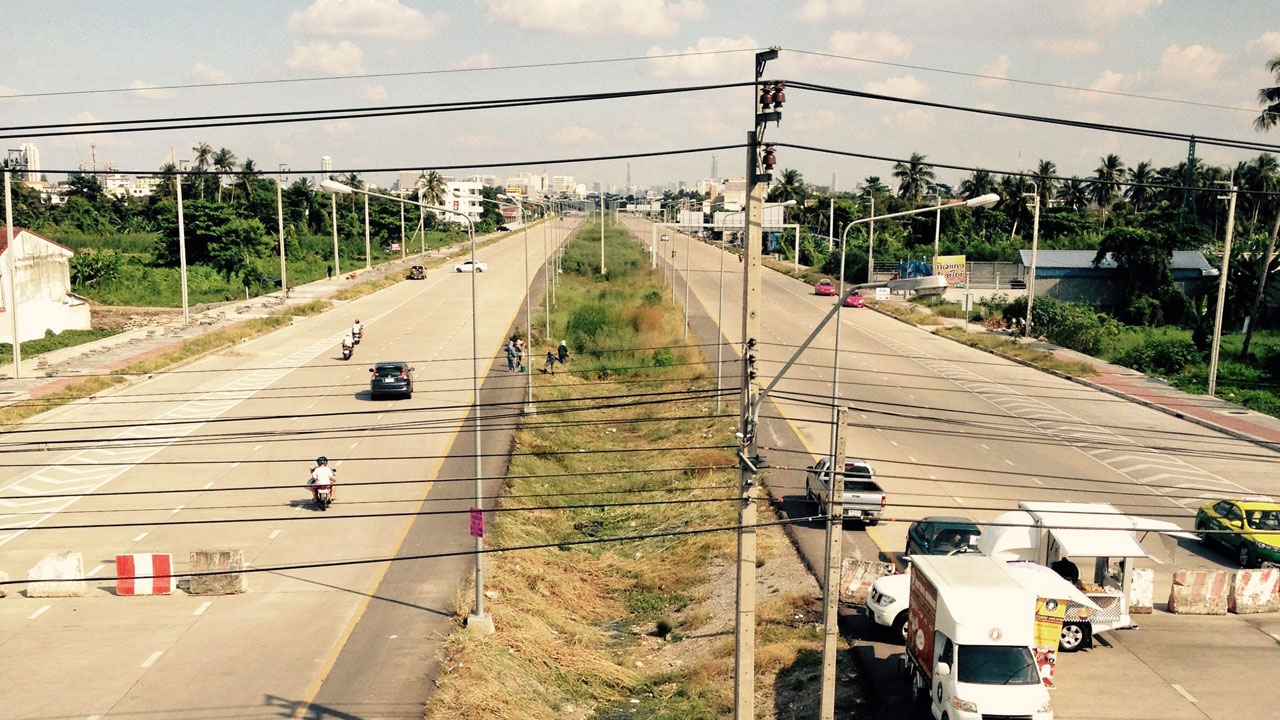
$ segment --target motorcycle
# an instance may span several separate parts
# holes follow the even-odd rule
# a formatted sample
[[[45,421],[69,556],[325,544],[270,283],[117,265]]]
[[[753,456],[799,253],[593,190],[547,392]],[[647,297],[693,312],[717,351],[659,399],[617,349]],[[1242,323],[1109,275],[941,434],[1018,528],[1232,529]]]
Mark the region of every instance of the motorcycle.
[[[357,330],[352,332],[352,336],[354,344],[356,345],[360,344],[362,336],[362,330]]]
[[[332,502],[332,485],[310,485],[313,495],[313,499],[316,505],[323,511],[328,509]]]
[[[344,361],[350,359],[354,349],[350,346],[345,346],[345,344],[342,348],[342,358]]]

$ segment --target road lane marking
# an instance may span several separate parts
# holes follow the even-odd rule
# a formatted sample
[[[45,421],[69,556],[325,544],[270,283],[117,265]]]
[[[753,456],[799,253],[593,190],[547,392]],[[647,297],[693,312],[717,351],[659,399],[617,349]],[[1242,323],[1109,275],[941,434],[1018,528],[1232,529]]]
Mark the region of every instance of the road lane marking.
[[[238,467],[241,463],[240,461],[235,461],[229,468],[234,469]]]
[[[105,568],[105,564],[99,564],[87,573],[86,577],[92,577]]]
[[[171,514],[175,514],[179,512],[185,508],[185,506],[183,505],[179,505],[171,511]]]
[[[895,447],[899,445],[898,444],[896,441],[890,440],[889,439],[890,444]]]
[[[359,441],[352,443],[350,447],[353,448],[357,447],[359,443]]]
[[[981,447],[984,449],[990,450],[990,447],[985,444],[980,444],[980,448]]]
[[[200,616],[212,605],[212,601],[205,601],[194,611],[193,615]]]
[[[1011,461],[1007,459],[1005,459],[1004,462],[1010,466],[1014,466],[1014,463]]]
[[[53,606],[50,605],[44,605],[34,612],[28,617],[29,620],[33,620],[37,618],[48,610]]]
[[[275,530],[268,535],[268,540],[273,540],[277,538],[281,534],[281,530]]]
[[[1032,477],[1032,481],[1039,485],[1043,486],[1044,484],[1040,479]]]
[[[934,475],[933,474],[929,474],[928,477],[932,480],[937,480],[937,477]]]
[[[215,483],[212,480],[204,485],[202,489],[206,490],[212,488]]]
[[[150,532],[144,532],[134,537],[132,542],[138,542],[145,538]]]
[[[154,651],[139,667],[145,668],[149,668],[163,655],[163,651]]]
[[[1198,704],[1198,700],[1178,684],[1171,684],[1172,688],[1190,702],[1194,704]]]
[[[953,499],[958,503],[962,505],[966,504],[964,500],[961,497],[952,495]]]
[[[257,444],[253,449],[253,451],[255,451],[259,450],[262,446],[262,444]]]

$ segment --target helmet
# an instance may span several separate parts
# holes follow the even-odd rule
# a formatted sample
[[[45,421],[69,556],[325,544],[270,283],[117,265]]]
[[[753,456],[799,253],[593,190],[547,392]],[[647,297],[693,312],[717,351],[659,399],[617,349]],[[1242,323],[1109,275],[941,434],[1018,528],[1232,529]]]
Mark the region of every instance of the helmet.
[[[358,318],[354,320],[355,323],[359,323],[361,321]]]
[[[323,456],[319,456],[316,461],[317,465],[322,466],[327,465],[328,461],[327,457]]]

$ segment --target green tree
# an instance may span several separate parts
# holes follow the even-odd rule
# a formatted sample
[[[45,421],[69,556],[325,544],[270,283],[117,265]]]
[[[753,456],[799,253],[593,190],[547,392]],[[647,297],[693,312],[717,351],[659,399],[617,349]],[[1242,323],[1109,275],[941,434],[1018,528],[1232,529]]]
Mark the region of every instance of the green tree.
[[[1057,194],[1057,199],[1065,206],[1078,213],[1084,210],[1088,205],[1089,201],[1088,190],[1084,180],[1075,176],[1064,181]]]
[[[892,175],[899,181],[898,190],[898,197],[909,200],[912,208],[917,207],[924,192],[935,180],[935,174],[932,166],[923,162],[926,156],[913,152],[910,158],[906,163],[898,162],[893,167]]]
[[[1262,113],[1252,122],[1255,130],[1262,132],[1268,131],[1273,127],[1280,123],[1280,53],[1276,53],[1266,64],[1267,71],[1275,76],[1277,86],[1263,88],[1259,90],[1258,99],[1259,103],[1265,106]]]
[[[1039,196],[1042,210],[1047,209],[1059,181],[1056,165],[1051,161],[1041,159],[1033,175],[1033,179],[1036,185],[1036,191]]]
[[[794,201],[798,204],[803,203],[807,193],[805,184],[801,172],[795,169],[788,168],[783,170],[779,175],[778,183],[771,188],[766,199],[771,202],[779,202]]]
[[[1090,198],[1100,207],[1102,218],[1102,223],[1105,228],[1108,214],[1114,204],[1119,194],[1119,183],[1123,181],[1124,175],[1124,164],[1117,154],[1110,154],[1100,159],[1100,165],[1094,172],[1094,178],[1089,186]]]
[[[989,171],[977,169],[969,177],[962,181],[959,187],[961,197],[968,200],[997,191],[997,183]]]
[[[1129,168],[1126,172],[1130,185],[1125,190],[1124,194],[1135,210],[1140,212],[1146,210],[1155,197],[1155,171],[1149,161],[1142,161],[1137,166]]]
[[[235,169],[237,159],[234,153],[225,147],[219,149],[212,157],[211,161],[215,170],[217,171],[217,198],[220,203],[224,184],[224,178]]]
[[[200,199],[204,199],[204,194],[205,186],[204,177],[210,167],[214,152],[212,146],[205,142],[201,142],[192,148],[195,155],[195,162],[194,167],[195,175],[191,180],[199,187],[200,193]]]

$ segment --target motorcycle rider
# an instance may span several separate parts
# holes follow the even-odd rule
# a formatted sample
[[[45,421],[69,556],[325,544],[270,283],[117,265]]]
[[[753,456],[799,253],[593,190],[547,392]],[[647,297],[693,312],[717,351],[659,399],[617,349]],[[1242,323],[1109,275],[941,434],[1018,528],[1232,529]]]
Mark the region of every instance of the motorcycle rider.
[[[330,502],[335,498],[334,489],[336,482],[336,470],[328,466],[328,459],[324,456],[319,456],[316,461],[316,467],[311,470],[308,486],[311,490],[314,502],[319,503],[318,488],[326,485],[330,490]]]
[[[354,344],[353,334],[349,332],[344,335],[342,342],[342,349],[345,355],[350,355],[353,350]]]
[[[354,320],[351,330],[351,335],[355,338],[360,338],[362,334],[362,326],[360,321],[358,318]]]

